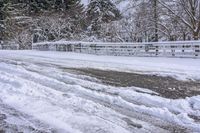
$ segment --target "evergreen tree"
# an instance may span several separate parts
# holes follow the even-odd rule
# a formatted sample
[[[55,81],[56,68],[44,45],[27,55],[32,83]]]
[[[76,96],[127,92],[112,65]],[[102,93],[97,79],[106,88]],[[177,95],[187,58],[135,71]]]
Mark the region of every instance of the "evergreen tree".
[[[3,23],[4,17],[4,12],[3,11],[4,5],[2,0],[0,2],[0,41],[2,41],[2,39],[4,28],[4,21]]]
[[[35,20],[33,28],[34,32],[34,36],[33,40],[34,42],[43,41],[49,41],[58,40],[64,38],[70,38],[70,39],[74,37],[77,32],[77,34],[80,33],[82,30],[83,25],[84,27],[84,19],[83,14],[84,16],[83,9],[84,9],[83,6],[80,2],[80,0],[74,0],[68,1],[70,0],[66,0],[58,1],[60,0],[55,0],[52,4],[51,6],[52,8],[45,11],[45,13],[40,14],[34,17],[38,18]]]
[[[71,8],[71,6],[72,6],[79,2],[81,0],[18,0],[18,2],[25,3],[27,6],[30,14],[31,13],[40,13],[46,11],[65,11]]]
[[[92,31],[99,31],[100,27],[100,24],[105,23],[107,23],[111,21],[116,20],[119,18],[120,18],[120,12],[114,4],[109,0],[91,0],[89,4],[86,12],[87,18],[87,19],[90,23],[91,24],[90,26]]]
[[[25,0],[27,1],[23,1],[22,3],[26,3],[26,4],[28,8],[29,13],[37,13],[42,11],[47,10],[50,8],[51,8],[51,1],[49,0]]]
[[[9,18],[9,13],[10,5],[10,3],[11,5],[10,0],[0,0],[0,41],[4,40],[6,36],[6,23],[8,16]]]

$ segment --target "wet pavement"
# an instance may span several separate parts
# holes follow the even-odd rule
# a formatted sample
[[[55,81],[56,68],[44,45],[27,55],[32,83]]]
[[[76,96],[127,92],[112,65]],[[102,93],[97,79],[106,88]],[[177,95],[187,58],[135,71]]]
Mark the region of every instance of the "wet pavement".
[[[98,79],[104,84],[119,87],[129,87],[133,86],[143,88],[149,89],[158,93],[163,97],[172,99],[176,99],[200,95],[200,81],[184,81],[178,80],[172,77],[166,77],[155,75],[131,73],[114,71],[103,70],[95,69],[91,69],[83,68],[79,69],[75,68],[65,68],[66,71],[70,71],[72,72],[81,74],[97,78]]]

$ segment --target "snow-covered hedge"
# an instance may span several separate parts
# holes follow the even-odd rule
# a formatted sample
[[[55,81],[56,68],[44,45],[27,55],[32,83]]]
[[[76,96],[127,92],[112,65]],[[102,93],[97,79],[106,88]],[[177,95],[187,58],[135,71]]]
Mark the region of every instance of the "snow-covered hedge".
[[[60,41],[56,42],[45,42],[33,44],[33,49],[35,50],[56,51],[61,51],[76,52],[92,54],[104,55],[108,55],[129,56],[158,56],[177,57],[200,57],[200,41],[188,41],[168,42],[158,42],[138,43],[115,43],[107,42],[109,43],[101,42],[77,42],[63,41]]]

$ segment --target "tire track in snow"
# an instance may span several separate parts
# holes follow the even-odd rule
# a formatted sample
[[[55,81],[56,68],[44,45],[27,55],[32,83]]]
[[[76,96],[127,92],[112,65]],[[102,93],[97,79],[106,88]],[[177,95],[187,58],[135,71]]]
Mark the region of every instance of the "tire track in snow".
[[[48,125],[34,118],[33,117],[18,111],[15,109],[1,102],[3,101],[0,98],[0,131],[4,133],[13,133],[17,132],[30,133],[49,133],[54,132],[56,133],[57,131]]]
[[[6,71],[13,73],[14,69],[13,71],[9,70]],[[27,77],[25,77],[25,80],[27,80]],[[21,75],[26,75],[24,73]],[[22,80],[21,78],[20,80]],[[4,70],[5,72],[5,69]],[[15,71],[15,73],[16,73],[16,72]],[[18,74],[18,76],[19,76],[19,75]],[[29,80],[29,79],[28,78],[28,80]],[[76,86],[75,85],[75,87],[76,87]],[[74,87],[74,89],[75,89],[75,88]]]
[[[58,103],[57,103],[58,101],[55,101],[54,104],[56,104],[56,106],[58,106]],[[49,102],[52,102],[53,100],[52,99],[48,99]],[[24,80],[18,77],[18,80]],[[64,100],[61,97],[60,100]],[[46,91],[50,91],[50,90],[46,90]],[[52,96],[48,96],[53,98]],[[60,97],[63,95],[60,95]],[[100,130],[103,131],[103,129]],[[9,83],[8,81],[7,83]],[[57,99],[59,99],[58,97]],[[11,76],[11,73],[10,76]],[[22,81],[25,82],[25,81]],[[66,107],[69,108],[69,107]],[[106,131],[106,128],[105,131]],[[11,84],[11,85],[13,85]],[[74,113],[72,112],[72,113]],[[4,69],[5,70],[5,69]],[[2,78],[2,77],[1,77]],[[4,82],[5,83],[5,82]],[[32,85],[33,86],[33,85]],[[52,89],[53,90],[53,89]],[[27,95],[27,94],[26,94]],[[56,98],[56,97],[55,97]],[[97,127],[98,128],[98,127]],[[108,127],[107,127],[108,128]],[[85,129],[84,129],[85,130]],[[92,130],[92,129],[91,130]],[[120,131],[120,130],[119,130]],[[85,132],[86,132],[86,131]]]
[[[90,96],[92,96],[92,92],[93,94],[95,90],[94,90],[90,92],[83,95],[83,94],[78,95],[78,97],[87,98],[85,99],[90,98],[92,98],[89,100],[94,101],[95,100],[99,102],[100,104],[102,101],[102,97],[98,98],[100,99],[95,99],[95,98]],[[80,88],[85,90],[82,91],[82,93],[86,92],[86,89],[88,92],[87,88],[86,88],[79,86],[74,86],[77,87],[82,87]],[[54,79],[56,78],[49,75],[45,75],[46,77],[50,77]],[[75,91],[74,94],[78,94],[79,90],[80,91],[81,93],[80,89],[77,91]],[[104,105],[108,103],[107,102],[103,102]],[[123,108],[121,109],[124,110],[123,106],[119,108]],[[58,81],[61,81],[59,80],[61,79],[55,79]],[[51,87],[50,89],[56,89],[52,87]],[[138,114],[134,116],[135,118]],[[26,78],[28,77],[24,77],[22,78]],[[60,82],[60,83],[64,82],[61,80],[62,82]],[[40,73],[41,77],[43,74],[41,75]],[[99,95],[98,92],[97,95]],[[146,118],[143,116],[142,116],[142,117]],[[29,80],[31,79],[26,79]],[[37,82],[39,81],[34,81]],[[127,113],[122,113],[125,114]],[[76,89],[75,87],[74,89]],[[102,93],[101,91],[100,93]],[[109,103],[108,105],[110,105]],[[129,114],[131,114],[130,112]],[[139,115],[141,115],[140,113]]]
[[[88,99],[88,97],[90,97],[90,95],[88,95],[84,97],[83,97]],[[92,98],[90,100],[94,101],[96,99]],[[133,117],[139,116],[138,114]],[[103,105],[107,104],[104,102]],[[79,97],[81,96],[82,98],[83,96],[81,96],[82,94]],[[123,111],[123,109],[120,110]],[[127,112],[123,114],[126,114]],[[77,93],[76,91],[75,93]],[[96,100],[97,102],[98,100]],[[129,117],[131,116],[129,115]],[[130,114],[131,112],[129,113]],[[144,116],[143,117],[144,118]],[[151,119],[152,120],[152,118]],[[159,122],[160,123],[160,121]],[[116,107],[115,107],[116,108]],[[115,110],[116,110],[116,109]],[[118,109],[119,110],[119,109]],[[141,115],[141,114],[140,114]],[[150,116],[149,116],[150,117]],[[155,119],[155,118],[154,119]],[[165,123],[166,124],[166,123]],[[158,125],[157,125],[158,126]]]

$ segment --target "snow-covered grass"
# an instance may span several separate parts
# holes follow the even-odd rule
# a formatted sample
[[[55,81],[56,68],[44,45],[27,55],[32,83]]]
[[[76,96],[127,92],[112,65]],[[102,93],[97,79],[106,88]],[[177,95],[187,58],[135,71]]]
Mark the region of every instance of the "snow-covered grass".
[[[119,133],[138,132],[168,132],[165,127],[177,127],[182,126],[192,132],[200,132],[200,124],[188,116],[200,117],[200,96],[189,97],[182,99],[173,100],[146,93],[144,92],[156,93],[149,90],[133,87],[115,87],[103,85],[99,83],[93,82],[97,79],[86,80],[87,76],[72,74],[64,71],[59,68],[68,67],[83,68],[83,67],[133,72],[152,74],[153,73],[165,76],[174,76],[181,79],[200,79],[200,59],[158,58],[132,57],[98,56],[94,55],[71,53],[31,51],[0,51],[0,99],[4,103],[45,123],[59,132],[82,132],[86,133],[97,132]],[[141,124],[142,128],[136,126]]]

